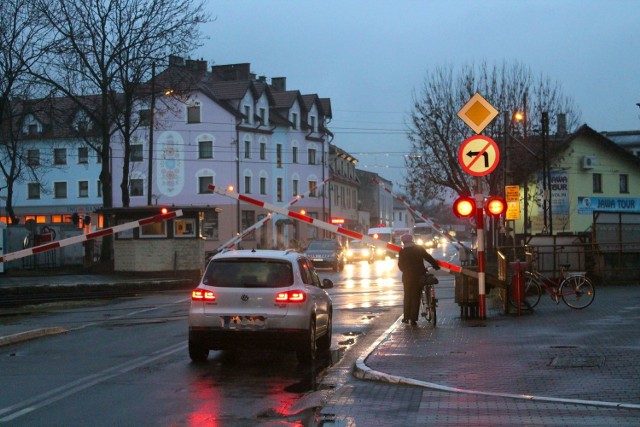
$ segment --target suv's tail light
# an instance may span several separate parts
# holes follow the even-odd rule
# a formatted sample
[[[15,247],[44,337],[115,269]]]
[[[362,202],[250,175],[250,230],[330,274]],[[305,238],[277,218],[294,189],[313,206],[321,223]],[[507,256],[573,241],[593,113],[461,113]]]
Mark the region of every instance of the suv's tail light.
[[[215,301],[216,298],[214,292],[199,288],[196,288],[196,289],[192,291],[192,297],[191,295],[192,300],[199,301]]]
[[[288,291],[286,292],[279,292],[276,296],[275,301],[278,303],[300,303],[306,301],[306,294],[302,291]]]

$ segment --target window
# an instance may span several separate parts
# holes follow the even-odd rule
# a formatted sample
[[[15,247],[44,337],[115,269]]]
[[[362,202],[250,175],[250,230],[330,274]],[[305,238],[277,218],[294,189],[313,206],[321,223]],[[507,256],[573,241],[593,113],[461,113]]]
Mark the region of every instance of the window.
[[[199,213],[200,225],[200,231],[199,236],[207,239],[218,240],[219,238],[218,215],[214,209],[209,209]]]
[[[619,187],[620,193],[629,193],[628,179],[628,175],[626,174],[620,174],[619,179]]]
[[[308,151],[308,164],[311,165],[316,165],[316,150],[310,148]]]
[[[130,179],[129,184],[129,188],[130,196],[134,197],[135,196],[143,196],[144,194],[144,180],[142,179]]]
[[[267,184],[267,180],[266,177],[260,177],[260,194],[262,195],[266,195],[267,193],[266,188]],[[278,179],[280,179],[279,177]]]
[[[96,156],[96,163],[100,164],[101,163],[102,163],[101,153],[97,150],[95,150]]]
[[[299,180],[297,179],[293,179],[292,183],[292,187],[293,195],[294,197],[299,195]]]
[[[262,106],[259,110],[259,114],[260,120],[261,125],[264,125],[266,120],[266,109],[263,107]]]
[[[102,184],[100,180],[97,181],[97,187],[96,185],[97,192],[96,190],[97,197],[101,197],[103,196],[102,189]]]
[[[40,151],[37,149],[27,150],[27,165],[32,167],[39,166],[40,164]]]
[[[54,182],[54,198],[59,199],[63,199],[67,198],[67,183],[65,182]]]
[[[294,146],[292,148],[292,163],[297,164],[298,162],[298,147]]]
[[[292,113],[292,117],[291,121],[292,123],[292,127],[293,129],[297,129],[298,127],[298,114],[296,113]]]
[[[132,144],[130,147],[130,161],[133,162],[142,162],[143,160],[143,148],[142,144]]]
[[[254,224],[255,224],[255,212],[251,211],[243,210],[241,213],[241,218],[242,230],[245,230]],[[255,240],[255,231],[253,231],[247,236],[245,236],[245,240]]]
[[[262,142],[260,144],[260,159],[262,160],[266,160],[266,143]]]
[[[312,131],[315,131],[316,127],[316,117],[314,116],[310,116],[310,121],[309,125],[310,125]]]
[[[28,199],[40,199],[40,184],[38,183],[28,183]]]
[[[54,164],[57,165],[65,165],[67,164],[66,155],[66,148],[58,148],[54,149]]]
[[[317,181],[309,181],[308,184],[309,192],[309,196],[312,197],[317,197],[316,195],[317,185]]]
[[[249,194],[251,193],[251,176],[245,176],[244,179],[244,193]]]
[[[195,105],[187,107],[187,123],[191,124],[196,123],[200,123],[200,105]]]
[[[276,147],[276,163],[277,168],[282,168],[282,144],[277,144]]]
[[[599,173],[594,173],[593,176],[593,192],[596,193],[602,193],[603,189],[602,188],[602,175]]]
[[[249,140],[245,140],[244,143],[244,158],[246,159],[250,159],[251,157],[251,141]]]
[[[85,198],[89,197],[89,185],[88,181],[79,181],[78,184],[78,197],[81,198]]]
[[[87,164],[88,162],[88,148],[86,147],[78,147],[78,163],[81,164]]]
[[[213,157],[213,141],[199,141],[199,159],[212,159]]]
[[[139,125],[142,126],[149,126],[150,124],[150,120],[151,114],[150,109],[142,109],[140,110],[139,111]]]
[[[246,105],[242,108],[244,108],[244,116],[243,120],[245,124],[251,123],[250,114],[251,114],[251,110],[250,106]]]
[[[208,188],[209,185],[213,185],[213,177],[211,176],[202,176],[198,178],[198,193],[201,194],[209,194],[213,192]]]
[[[145,225],[140,227],[140,237],[143,238],[145,237],[158,238],[166,237],[167,233],[166,232],[166,225],[167,221],[161,221]]]
[[[278,202],[282,202],[283,200],[283,179],[280,177],[278,177],[277,180],[277,200]]]
[[[187,237],[195,237],[195,219],[189,218],[185,219],[174,219],[174,235],[176,238]]]

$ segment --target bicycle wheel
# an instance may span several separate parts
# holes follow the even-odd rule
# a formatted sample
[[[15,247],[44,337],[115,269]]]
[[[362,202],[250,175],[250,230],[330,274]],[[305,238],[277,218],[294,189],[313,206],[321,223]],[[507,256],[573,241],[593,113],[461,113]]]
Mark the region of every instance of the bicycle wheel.
[[[582,309],[588,307],[593,301],[595,297],[595,289],[593,283],[585,276],[571,276],[564,279],[559,290],[562,299],[566,305],[574,309]]]
[[[437,319],[437,300],[435,297],[435,293],[429,292],[428,300],[429,300],[429,308],[430,313],[431,321],[434,327],[436,327]]]
[[[420,301],[420,312],[422,317],[427,319],[428,322],[429,320],[429,313],[427,297],[425,288],[423,288],[421,292]]]
[[[509,293],[509,302],[513,307],[518,308],[519,303],[521,309],[532,309],[539,303],[542,292],[540,285],[534,276],[530,272],[526,271],[522,273],[525,277],[524,290],[524,295],[520,302],[516,300],[516,295],[512,292]]]

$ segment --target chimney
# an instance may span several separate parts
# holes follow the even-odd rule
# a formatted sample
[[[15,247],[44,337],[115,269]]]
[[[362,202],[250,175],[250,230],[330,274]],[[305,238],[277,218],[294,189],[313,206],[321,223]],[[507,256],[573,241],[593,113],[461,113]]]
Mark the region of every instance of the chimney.
[[[566,136],[567,132],[566,125],[566,114],[564,113],[559,113],[557,116],[557,129],[556,136],[557,136],[561,137]]]
[[[176,55],[169,55],[168,59],[169,65],[170,66],[184,66],[184,58],[181,57]]]
[[[188,59],[187,61],[186,59],[186,67],[193,71],[207,71],[207,61],[201,60],[192,60]]]
[[[286,91],[286,77],[275,77],[271,79],[271,85],[274,90],[283,92]]]

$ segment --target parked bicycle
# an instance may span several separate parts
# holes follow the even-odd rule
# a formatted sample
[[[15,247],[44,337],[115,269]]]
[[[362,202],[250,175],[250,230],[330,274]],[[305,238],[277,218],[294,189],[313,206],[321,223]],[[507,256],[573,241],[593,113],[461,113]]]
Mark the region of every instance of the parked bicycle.
[[[516,308],[520,305],[521,308],[528,309],[532,309],[539,303],[543,290],[547,292],[552,300],[557,304],[559,304],[560,299],[568,306],[574,309],[583,309],[589,306],[593,301],[595,297],[595,288],[591,280],[587,277],[585,272],[567,272],[571,264],[561,264],[560,275],[557,279],[547,277],[533,269],[522,272],[524,276],[524,288],[521,296],[517,295],[517,290],[510,293],[510,303]]]
[[[438,282],[437,278],[428,270],[424,277],[422,291],[421,290],[420,309],[421,316],[433,324],[434,328],[436,326],[437,318],[437,303],[438,301],[436,297],[435,286]]]

